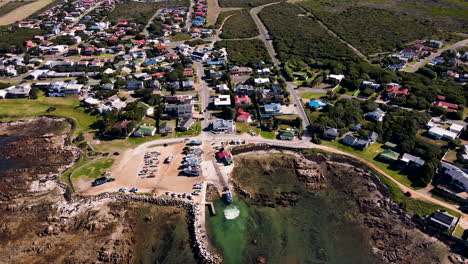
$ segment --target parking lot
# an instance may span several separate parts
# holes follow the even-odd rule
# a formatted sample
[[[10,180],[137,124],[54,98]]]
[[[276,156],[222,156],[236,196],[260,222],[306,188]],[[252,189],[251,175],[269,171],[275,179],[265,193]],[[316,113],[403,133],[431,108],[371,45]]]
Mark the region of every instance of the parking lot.
[[[129,150],[122,154],[111,169],[110,177],[115,178],[115,181],[110,182],[94,187],[88,187],[80,191],[86,194],[97,194],[105,192],[128,192],[134,187],[138,193],[155,193],[158,195],[166,195],[167,191],[171,196],[174,192],[176,197],[185,193],[186,197],[194,191],[193,186],[204,181],[206,177],[203,176],[189,175],[183,172],[184,168],[184,163],[187,164],[186,157],[194,157],[198,154],[198,150],[184,154],[185,143],[178,144],[153,146],[143,150]],[[197,196],[192,197],[196,200]],[[168,157],[171,157],[169,162]],[[188,164],[193,166],[193,163]]]

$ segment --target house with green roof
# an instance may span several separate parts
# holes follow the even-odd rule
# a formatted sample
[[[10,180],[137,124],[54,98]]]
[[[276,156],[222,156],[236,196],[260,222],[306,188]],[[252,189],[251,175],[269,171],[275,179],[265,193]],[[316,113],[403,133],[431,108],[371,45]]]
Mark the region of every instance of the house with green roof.
[[[284,130],[280,132],[279,137],[282,140],[293,140],[295,136],[294,130]]]
[[[384,145],[383,147],[386,149],[395,150],[397,146],[398,145],[389,141],[387,141]]]
[[[134,132],[134,136],[136,137],[153,136],[154,136],[156,132],[156,128],[148,124],[143,124]]]
[[[378,157],[380,160],[392,163],[398,161],[400,154],[394,151],[389,149],[386,149],[378,155]]]

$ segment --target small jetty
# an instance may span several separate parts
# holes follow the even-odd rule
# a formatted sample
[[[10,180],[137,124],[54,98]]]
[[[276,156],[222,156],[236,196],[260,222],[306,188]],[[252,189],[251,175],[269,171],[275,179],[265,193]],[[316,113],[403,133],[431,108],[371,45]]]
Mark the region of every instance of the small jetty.
[[[207,205],[209,209],[211,214],[214,215],[216,215],[215,207],[213,203],[214,202],[206,202],[205,205],[206,203],[206,207]]]

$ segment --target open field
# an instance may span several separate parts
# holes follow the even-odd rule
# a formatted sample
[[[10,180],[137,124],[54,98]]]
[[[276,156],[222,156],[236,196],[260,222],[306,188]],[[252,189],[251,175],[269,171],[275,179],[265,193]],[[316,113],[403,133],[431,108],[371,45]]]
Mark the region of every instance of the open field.
[[[219,5],[224,8],[225,7],[233,7],[250,8],[263,5],[266,4],[281,1],[283,0],[274,1],[276,0],[219,0]]]
[[[221,11],[221,9],[218,4],[218,0],[207,0],[208,9],[207,12],[207,24],[210,25],[214,25],[216,22],[219,15]]]
[[[33,2],[34,1],[11,1],[7,2],[4,2],[0,3],[0,18],[6,15],[10,12],[27,4],[29,4]]]
[[[454,32],[467,32],[468,14],[468,2],[457,0],[406,0],[402,1],[396,0],[338,0],[334,1],[326,0],[311,1],[303,2],[302,4],[309,7],[310,11],[331,26],[335,23],[342,24],[341,19],[350,23],[344,26],[352,27],[354,23],[362,19],[366,18],[370,19],[366,27],[354,26],[361,29],[365,32],[373,28],[377,27],[381,29],[385,36],[387,32],[393,30],[400,33],[402,37],[409,34],[414,34],[409,30],[416,25],[430,26],[434,26],[441,29]],[[346,18],[350,13],[350,9],[360,9],[363,11],[368,10],[370,12],[362,17],[355,16]],[[396,21],[395,27],[382,27],[391,20]],[[394,19],[398,16],[403,21],[411,21],[405,25]],[[381,13],[381,21],[372,17]],[[337,18],[340,21],[332,21]],[[342,32],[346,34],[351,32]],[[430,35],[431,31],[426,33]],[[353,12],[357,15],[358,12]],[[422,31],[417,34],[422,34]],[[373,39],[378,41],[378,38]]]
[[[238,13],[241,12],[240,9],[234,9],[236,10],[223,11],[219,13],[217,18],[215,24],[214,23],[215,28],[220,28],[223,22],[226,18],[230,16]]]
[[[24,19],[32,15],[37,11],[41,9],[49,4],[53,2],[53,0],[37,0],[35,1],[21,6],[15,9],[7,14],[2,16],[0,14],[0,25],[8,25]],[[1,9],[5,8],[5,4]]]
[[[400,47],[404,44],[417,39],[423,39],[436,33],[436,29],[434,26],[424,25],[420,22],[401,17],[390,11],[386,10],[367,7],[349,7],[342,11],[341,6],[334,9],[317,7],[318,3],[309,1],[301,3],[305,7],[317,17],[332,30],[359,50],[367,54],[372,54],[384,51],[389,51]]]
[[[76,180],[76,189],[85,194],[93,195],[105,192],[111,192],[116,191],[122,187],[128,188],[137,187],[140,192],[151,192],[161,196],[167,191],[182,193],[191,193],[193,184],[200,182],[207,176],[189,177],[181,174],[180,166],[185,155],[182,153],[185,143],[179,143],[166,146],[156,146],[141,150],[137,149],[129,149],[119,156],[110,170],[110,176],[116,180],[96,187],[91,187],[92,178],[86,177],[82,177]],[[145,166],[144,155],[154,151],[161,153],[160,155],[152,154],[151,159],[157,159],[152,164],[157,164],[156,167]],[[172,162],[168,163],[164,162],[167,157],[172,154],[174,155]],[[139,175],[139,171],[146,167],[149,171],[144,175]],[[155,177],[147,177],[151,174],[155,174]]]
[[[222,29],[222,34],[219,36],[224,39],[248,38],[259,36],[260,33],[248,10],[245,9],[231,16],[226,20]]]
[[[229,55],[230,62],[234,65],[248,65],[252,66],[257,64],[258,62],[263,61],[266,63],[271,63],[271,59],[268,54],[267,50],[264,44],[261,40],[256,39],[252,40],[225,40],[214,43],[216,48],[221,48],[225,47]]]
[[[279,57],[284,63],[290,60],[300,60],[308,63],[309,61],[334,60],[340,61],[353,60],[357,57],[350,48],[331,35],[316,22],[313,18],[306,16],[301,16],[304,12],[301,8],[289,3],[282,3],[265,7],[259,14],[260,18],[268,29],[272,39],[275,50]]]
[[[111,158],[104,158],[106,159],[101,159],[90,164],[74,172],[73,177],[74,178],[86,177],[92,179],[98,178],[111,168],[114,163],[115,160]]]
[[[92,115],[84,108],[80,106],[79,101],[76,96],[70,96],[62,98],[54,97],[47,97],[43,96],[41,91],[41,94],[37,100],[25,99],[14,99],[0,100],[0,120],[16,120],[24,118],[29,118],[42,115],[51,115],[70,118],[74,120],[76,125],[74,132],[76,134],[89,131],[91,126],[97,119],[97,117]],[[50,111],[54,108],[56,110]],[[46,111],[50,109],[49,112]]]

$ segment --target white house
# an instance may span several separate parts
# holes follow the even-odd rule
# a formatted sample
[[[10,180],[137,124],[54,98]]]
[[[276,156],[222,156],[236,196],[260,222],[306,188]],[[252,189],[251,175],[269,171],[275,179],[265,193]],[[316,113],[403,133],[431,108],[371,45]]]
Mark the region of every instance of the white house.
[[[366,114],[366,116],[376,121],[383,121],[384,118],[386,114],[386,112],[385,112],[379,108],[378,108],[373,111]]]
[[[254,84],[257,86],[259,86],[267,84],[271,81],[270,80],[269,78],[255,78],[254,80]]]
[[[231,105],[231,100],[230,95],[219,95],[213,99],[213,103],[214,107],[218,109],[221,108],[230,107]]]
[[[436,139],[442,139],[442,138],[450,140],[455,139],[457,138],[458,134],[442,128],[435,126],[428,130],[428,134]]]
[[[458,134],[463,131],[464,127],[465,126],[459,125],[454,123],[454,124],[451,125],[449,129],[449,131],[453,132]]]

